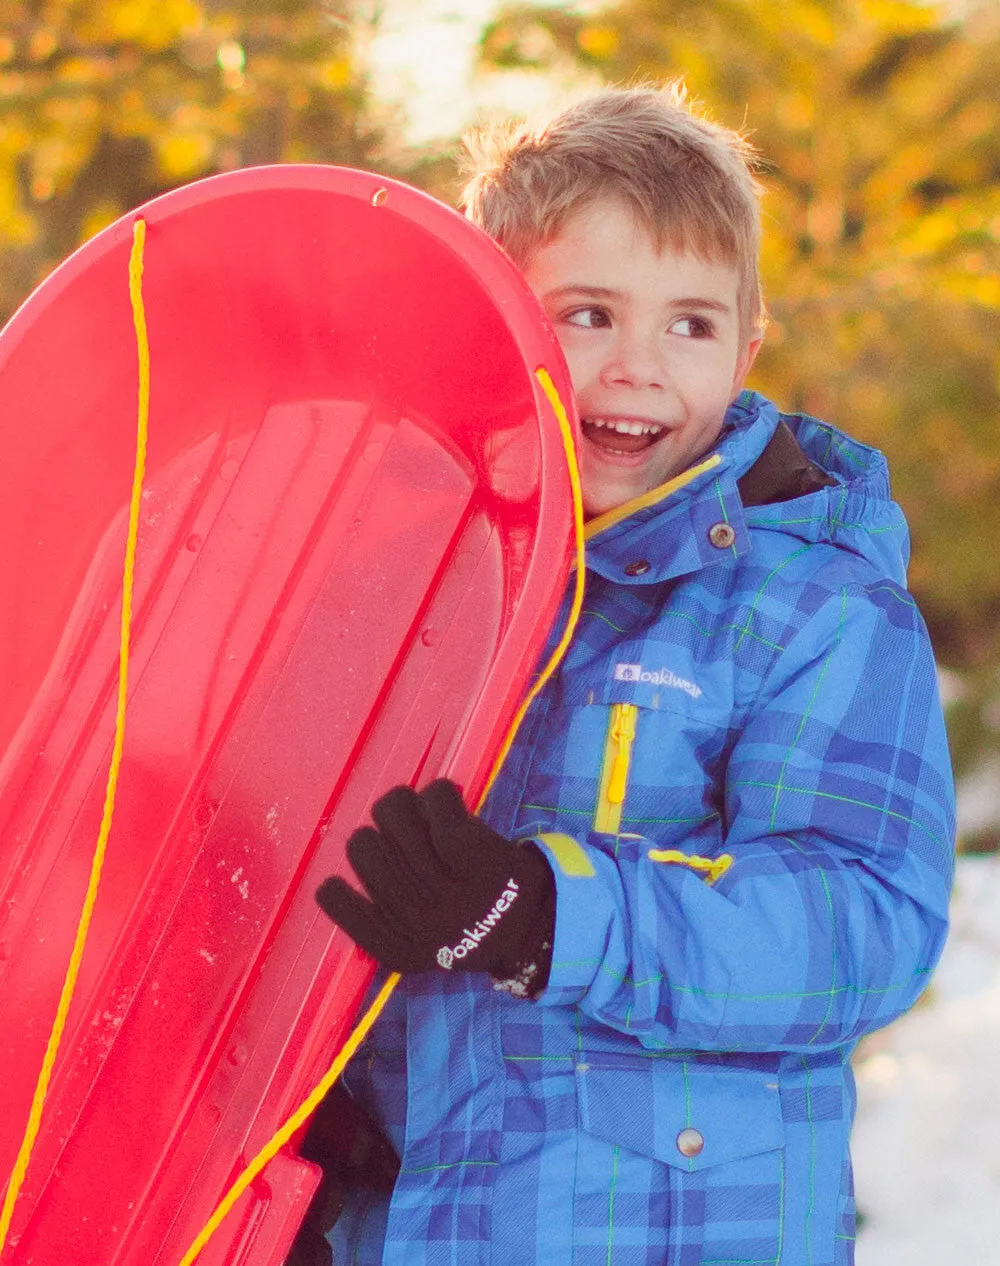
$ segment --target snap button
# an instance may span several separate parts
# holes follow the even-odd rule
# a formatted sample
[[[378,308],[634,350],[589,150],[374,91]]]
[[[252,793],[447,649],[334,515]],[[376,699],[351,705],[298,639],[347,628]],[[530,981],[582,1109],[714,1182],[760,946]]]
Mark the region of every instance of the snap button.
[[[736,539],[736,533],[729,523],[720,522],[715,524],[710,528],[708,533],[710,542],[715,548],[724,549],[732,547]]]
[[[641,559],[628,563],[624,568],[625,574],[631,577],[643,575],[650,570],[651,565],[647,560]]]
[[[676,1140],[677,1147],[681,1154],[689,1158],[697,1156],[704,1148],[704,1136],[696,1129],[689,1127],[680,1131]]]

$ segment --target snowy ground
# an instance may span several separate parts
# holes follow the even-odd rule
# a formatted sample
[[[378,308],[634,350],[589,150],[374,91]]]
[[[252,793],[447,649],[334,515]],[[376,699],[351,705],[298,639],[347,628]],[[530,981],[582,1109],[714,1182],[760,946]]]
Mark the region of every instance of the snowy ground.
[[[915,1010],[864,1046],[858,1066],[859,1108],[853,1146],[859,1206],[866,1220],[858,1239],[857,1266],[1000,1266],[1000,857],[961,858],[956,885],[951,937],[927,997]]]

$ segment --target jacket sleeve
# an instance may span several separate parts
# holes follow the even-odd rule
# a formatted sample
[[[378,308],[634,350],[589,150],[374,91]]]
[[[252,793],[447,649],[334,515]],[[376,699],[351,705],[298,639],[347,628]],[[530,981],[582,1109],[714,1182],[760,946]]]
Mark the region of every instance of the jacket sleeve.
[[[656,859],[653,844],[636,836],[622,840],[615,856],[591,842],[538,841],[549,850],[557,883],[557,917],[551,976],[539,1004],[577,1004],[586,1014],[655,1048],[813,1050],[840,1046],[890,1022],[909,1007],[924,988],[944,942],[953,863],[953,788],[932,652],[920,615],[906,591],[888,583],[846,589],[821,607],[779,656],[732,747],[719,793],[726,851],[734,862],[715,882],[687,866]]]

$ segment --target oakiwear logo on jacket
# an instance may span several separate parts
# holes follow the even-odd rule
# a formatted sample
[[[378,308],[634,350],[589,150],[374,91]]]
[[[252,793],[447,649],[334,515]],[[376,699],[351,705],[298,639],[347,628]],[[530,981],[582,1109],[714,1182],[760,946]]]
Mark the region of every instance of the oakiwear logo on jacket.
[[[654,671],[645,670],[640,664],[619,662],[615,664],[613,677],[615,681],[628,682],[639,682],[676,688],[684,691],[692,698],[699,698],[703,692],[696,684],[678,676],[665,667]]]

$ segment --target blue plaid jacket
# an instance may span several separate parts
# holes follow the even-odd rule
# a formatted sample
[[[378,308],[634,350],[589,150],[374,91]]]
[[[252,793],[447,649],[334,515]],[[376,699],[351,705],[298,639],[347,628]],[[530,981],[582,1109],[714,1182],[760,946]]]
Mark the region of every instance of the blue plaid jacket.
[[[944,941],[953,852],[953,790],[930,644],[903,577],[908,536],[880,455],[809,417],[785,417],[803,450],[837,480],[834,485],[784,502],[744,506],[736,482],[758,459],[780,420],[771,403],[746,391],[730,410],[721,442],[709,459],[649,497],[589,524],[587,595],[578,631],[557,675],[533,705],[487,806],[488,821],[509,837],[533,837],[549,854],[558,887],[551,980],[535,1003],[512,998],[479,974],[435,973],[405,978],[347,1079],[354,1094],[383,1124],[403,1158],[392,1202],[357,1198],[333,1232],[335,1262],[402,1266],[844,1266],[853,1260],[854,1206],[848,1144],[855,1099],[849,1060],[856,1039],[901,1015],[923,990]]]

